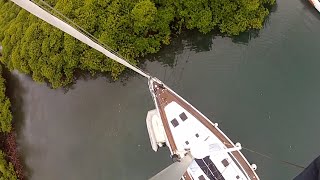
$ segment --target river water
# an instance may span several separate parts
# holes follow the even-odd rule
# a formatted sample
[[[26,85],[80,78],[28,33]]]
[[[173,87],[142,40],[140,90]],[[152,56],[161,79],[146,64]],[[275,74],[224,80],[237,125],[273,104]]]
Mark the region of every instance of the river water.
[[[306,1],[294,0],[290,1],[278,0],[278,4],[266,22],[264,29],[258,32],[245,33],[235,38],[222,37],[211,34],[204,35],[194,32],[188,32],[173,40],[171,45],[163,48],[158,54],[148,57],[144,65],[145,69],[166,83],[211,119],[219,123],[219,127],[235,142],[240,142],[243,146],[271,156],[275,159],[285,160],[305,166],[314,158],[320,154],[319,132],[320,122],[320,70],[319,52],[320,44],[320,15]],[[68,92],[62,89],[52,90],[47,85],[34,83],[29,77],[13,72],[8,81],[18,133],[18,140],[29,178],[33,180],[54,180],[58,179],[79,180],[93,179],[98,180],[127,180],[139,180],[146,179],[171,163],[167,149],[162,149],[156,153],[151,149],[145,123],[146,112],[154,107],[144,78],[134,75],[121,82],[110,83],[105,77],[79,79]],[[243,150],[249,161],[258,165],[258,173],[261,179],[272,180],[292,179],[301,169],[262,157],[256,154]]]

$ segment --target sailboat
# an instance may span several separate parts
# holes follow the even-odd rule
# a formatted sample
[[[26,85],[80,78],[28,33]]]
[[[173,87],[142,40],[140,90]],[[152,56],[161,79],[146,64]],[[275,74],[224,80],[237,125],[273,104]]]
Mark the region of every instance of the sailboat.
[[[309,1],[320,13],[320,0],[309,0]]]
[[[213,123],[184,99],[156,78],[149,79],[149,88],[155,103],[156,109],[148,112],[147,118],[148,130],[153,150],[157,151],[157,146],[163,146],[163,143],[169,147],[171,152],[171,156],[178,164],[182,162],[182,159],[191,156],[192,161],[187,161],[187,170],[182,171],[180,175],[176,169],[174,173],[167,173],[168,168],[156,175],[164,179],[179,179],[182,175],[185,180],[197,179],[201,180],[212,179],[251,179],[249,180],[259,179],[255,171],[257,167],[255,164],[250,165],[241,152],[241,143],[234,144],[218,127],[218,123]],[[175,178],[172,177],[176,174]]]
[[[95,38],[79,30],[79,26],[74,27],[53,15],[33,2],[28,0],[11,0],[17,5],[36,16],[102,53],[147,78],[150,91],[155,104],[155,109],[148,112],[146,122],[151,144],[153,150],[157,151],[159,147],[161,147],[165,145],[169,147],[174,163],[149,179],[154,180],[180,180],[178,179],[189,180],[195,179],[204,180],[260,180],[255,171],[258,167],[254,164],[250,164],[241,151],[241,144],[232,142],[218,127],[218,123],[213,123],[199,111],[158,79],[145,72],[139,68],[131,64],[104,46]]]

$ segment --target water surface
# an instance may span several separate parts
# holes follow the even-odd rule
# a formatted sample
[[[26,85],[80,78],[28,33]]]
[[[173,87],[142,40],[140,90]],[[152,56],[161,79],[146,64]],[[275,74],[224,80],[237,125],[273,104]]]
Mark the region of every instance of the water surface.
[[[305,1],[300,0],[288,1],[279,0],[277,6],[266,22],[264,29],[258,32],[245,33],[235,38],[219,37],[212,34],[203,35],[193,32],[185,33],[156,55],[150,56],[144,65],[146,70],[162,80],[196,107],[212,120],[219,123],[220,128],[235,142],[240,142],[244,146],[271,156],[277,159],[281,159],[306,166],[314,158],[320,154],[320,146],[318,142],[320,122],[320,70],[319,52],[320,44],[320,15]],[[110,83],[105,77],[81,79],[68,91],[51,89],[44,84],[36,84],[30,78],[14,72],[9,79],[9,87],[13,101],[15,120],[18,124],[19,143],[31,180],[54,180],[59,179],[80,180],[93,179],[97,180],[114,179],[124,180],[128,179],[135,180],[146,179],[170,164],[168,149],[162,149],[156,153],[151,149],[145,123],[145,118],[147,111],[154,108],[147,86],[147,81],[136,74],[123,82]],[[249,161],[258,165],[258,173],[261,179],[272,180],[292,179],[301,170],[243,150]]]

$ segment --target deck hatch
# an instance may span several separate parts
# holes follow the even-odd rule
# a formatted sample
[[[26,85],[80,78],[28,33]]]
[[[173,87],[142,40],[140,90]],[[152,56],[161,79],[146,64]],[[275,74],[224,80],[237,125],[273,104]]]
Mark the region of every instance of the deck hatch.
[[[172,123],[173,127],[177,127],[179,125],[179,121],[178,123],[177,119],[173,118],[175,119],[171,120],[171,125]]]
[[[230,164],[229,163],[227,159],[224,159],[221,161],[224,166],[225,167],[226,167]]]
[[[184,121],[188,119],[187,115],[183,112],[178,116],[180,117],[182,121]]]

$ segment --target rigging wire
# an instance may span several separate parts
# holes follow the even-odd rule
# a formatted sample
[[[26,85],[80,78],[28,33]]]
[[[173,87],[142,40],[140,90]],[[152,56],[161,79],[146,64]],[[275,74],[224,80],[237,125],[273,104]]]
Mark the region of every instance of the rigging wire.
[[[100,45],[106,49],[110,52],[122,59],[126,61],[131,64],[131,65],[135,67],[143,72],[144,72],[143,70],[131,62],[121,55],[116,51],[111,48],[102,42],[94,36],[79,25],[65,15],[63,14],[59,11],[46,2],[42,0],[37,0],[42,3],[54,12],[58,14],[59,16],[63,18],[68,22],[65,23],[68,23],[72,25],[75,28],[86,35],[87,36],[93,41]],[[29,0],[31,1],[40,6],[42,6],[34,0]],[[146,71],[145,73],[147,74]],[[48,10],[47,8],[46,10]]]
[[[46,2],[42,0],[37,0],[51,10],[56,13],[62,18],[65,18],[60,20],[62,20],[72,26],[86,35],[90,37],[90,39],[97,43],[98,44],[102,46],[109,51],[114,54],[123,59],[125,59],[125,58],[105,44],[103,43],[98,39],[94,36],[79,25],[77,24],[72,20],[65,15],[61,13],[61,12],[57,10],[49,4]],[[40,4],[34,0],[29,0],[32,2],[43,8],[46,8],[40,5],[42,4]],[[53,15],[50,11],[48,12]],[[47,10],[49,9],[44,9]]]
[[[307,168],[301,165],[299,165],[295,163],[293,163],[288,161],[275,158],[269,155],[264,154],[246,147],[242,146],[242,149],[246,150],[252,153],[254,153],[260,156],[268,159],[277,161],[287,165],[301,169],[305,169]],[[232,144],[224,142],[225,145],[229,145],[233,146]]]
[[[261,156],[272,160],[276,160],[282,163],[296,167],[302,169],[304,169],[307,168],[301,165],[299,165],[295,163],[291,163],[291,162],[279,159],[276,159],[268,155],[261,153],[245,147],[241,147],[244,149],[248,151],[256,154]]]
[[[47,3],[41,0],[38,0],[44,5],[41,5],[34,0],[11,0],[16,4],[27,11],[41,19],[63,31],[91,47],[97,50],[102,53],[108,57],[129,68],[143,76],[147,78],[151,78],[151,76],[131,62],[127,60],[114,51],[109,47],[105,45],[92,35],[86,31],[70,19],[52,7]],[[47,9],[46,10],[45,6],[50,9],[61,17],[59,18]],[[64,20],[61,19],[63,16]]]

